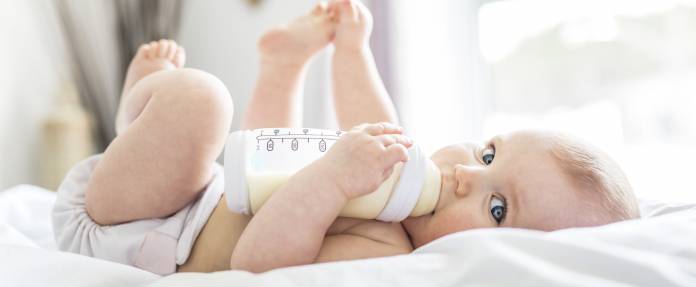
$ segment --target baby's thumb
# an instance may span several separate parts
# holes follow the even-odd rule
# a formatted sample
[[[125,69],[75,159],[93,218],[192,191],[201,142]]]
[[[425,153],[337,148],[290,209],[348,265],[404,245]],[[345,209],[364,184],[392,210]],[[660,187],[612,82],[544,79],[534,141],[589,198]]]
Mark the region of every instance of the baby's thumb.
[[[399,162],[405,162],[409,160],[407,148],[404,145],[397,143],[389,145],[386,149],[384,159],[385,159],[383,163],[385,165],[385,169],[391,167],[395,164]]]

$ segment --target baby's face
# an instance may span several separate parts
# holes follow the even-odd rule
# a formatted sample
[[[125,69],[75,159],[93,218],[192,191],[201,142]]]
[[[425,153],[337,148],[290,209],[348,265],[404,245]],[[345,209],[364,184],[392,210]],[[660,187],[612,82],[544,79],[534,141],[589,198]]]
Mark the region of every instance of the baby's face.
[[[404,224],[418,246],[450,233],[474,228],[495,227],[516,227],[543,230],[552,230],[571,226],[581,211],[582,193],[576,190],[556,163],[549,150],[550,146],[546,133],[527,131],[498,136],[485,143],[465,143],[448,146],[434,153],[431,158],[440,169],[442,174],[442,187],[438,204],[432,214],[405,220]]]

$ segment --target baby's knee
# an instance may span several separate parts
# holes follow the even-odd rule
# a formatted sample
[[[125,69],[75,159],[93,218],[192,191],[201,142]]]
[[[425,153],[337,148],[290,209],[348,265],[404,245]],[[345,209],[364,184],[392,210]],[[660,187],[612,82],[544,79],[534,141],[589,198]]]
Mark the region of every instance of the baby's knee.
[[[211,112],[215,110],[220,110],[231,113],[233,109],[233,100],[226,87],[222,81],[213,75],[204,71],[188,68],[170,70],[167,76],[170,87],[164,87],[165,89],[178,94],[184,94],[185,97],[194,97],[186,100],[192,100],[210,109]]]
[[[224,84],[216,77],[206,72],[194,69],[176,69],[155,75],[150,83],[155,83],[152,95],[151,104],[157,107],[158,112],[170,115],[175,114],[177,119],[187,121],[191,128],[199,131],[201,124],[206,127],[198,132],[206,134],[211,133],[228,132],[231,125],[233,113],[233,100]]]

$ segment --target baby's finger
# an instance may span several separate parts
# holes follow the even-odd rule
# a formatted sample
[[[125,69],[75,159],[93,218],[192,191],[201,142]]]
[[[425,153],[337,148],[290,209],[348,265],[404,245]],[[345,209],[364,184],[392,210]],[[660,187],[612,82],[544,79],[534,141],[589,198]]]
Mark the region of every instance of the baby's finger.
[[[371,124],[365,123],[357,125],[353,127],[352,127],[350,131],[362,132],[363,131]]]
[[[378,140],[386,147],[387,147],[394,144],[400,144],[408,148],[412,146],[413,142],[409,137],[399,134],[382,134],[384,135],[377,136],[377,140]]]
[[[375,136],[383,134],[401,134],[403,128],[397,125],[391,123],[385,122],[380,122],[382,123],[372,124],[368,124],[368,125],[364,127],[364,131],[373,136]]]
[[[393,144],[385,148],[386,150],[384,156],[384,160],[383,164],[385,169],[390,167],[399,162],[405,162],[409,160],[408,152],[406,147],[400,144]]]

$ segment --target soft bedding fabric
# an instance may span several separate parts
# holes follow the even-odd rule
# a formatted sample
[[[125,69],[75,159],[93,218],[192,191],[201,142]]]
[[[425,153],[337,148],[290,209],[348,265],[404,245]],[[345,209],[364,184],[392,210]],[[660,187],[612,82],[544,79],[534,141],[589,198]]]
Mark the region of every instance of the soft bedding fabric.
[[[75,287],[88,286],[116,287],[131,286],[145,286],[159,279],[158,275],[129,266],[91,258],[71,253],[24,246],[17,246],[5,244],[0,244],[0,286],[71,286]]]
[[[4,191],[0,191],[0,225],[5,224],[7,225],[5,229],[0,229],[0,243],[3,243],[6,238],[2,232],[10,232],[8,227],[13,227],[15,231],[31,241],[24,241],[24,244],[34,246],[51,249],[55,249],[55,243],[50,216],[56,197],[54,192],[39,187],[28,185],[19,185]]]
[[[515,229],[475,230],[449,235],[420,248],[410,255],[282,269],[254,276],[241,272],[222,272],[211,274],[175,274],[157,281],[152,286],[221,286],[232,282],[246,286],[419,286],[696,286],[696,209],[691,207],[682,211],[654,218],[630,221],[596,228],[579,228],[547,233]]]
[[[49,233],[50,221],[49,215],[52,193],[29,186],[25,186],[0,193],[0,286],[146,286],[281,286],[540,286],[696,286],[696,205],[667,205],[657,202],[645,202],[641,204],[643,215],[649,218],[618,223],[600,227],[570,229],[549,233],[512,229],[480,229],[449,235],[423,247],[409,255],[284,268],[257,275],[239,271],[228,271],[209,274],[193,273],[182,273],[161,277],[132,267],[68,253],[51,250],[36,242]],[[34,208],[47,208],[45,218],[39,215],[45,211]]]

